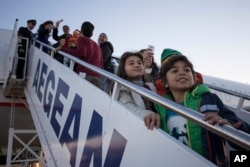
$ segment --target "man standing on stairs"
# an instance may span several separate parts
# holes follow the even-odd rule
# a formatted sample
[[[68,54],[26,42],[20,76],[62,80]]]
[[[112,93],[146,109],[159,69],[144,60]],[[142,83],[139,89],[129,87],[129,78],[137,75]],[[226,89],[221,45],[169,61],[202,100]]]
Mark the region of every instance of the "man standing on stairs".
[[[56,48],[56,52],[57,51],[61,50],[70,54],[86,62],[99,68],[103,69],[103,61],[102,52],[100,47],[96,42],[91,39],[94,30],[94,26],[91,22],[87,21],[82,23],[81,30],[81,34],[78,38],[77,44],[77,48],[68,48],[65,44],[65,40],[63,39],[60,40],[60,45]],[[76,67],[76,72],[90,82],[96,86],[103,90],[103,85],[101,75],[85,67],[78,64]]]
[[[26,73],[26,69],[24,69],[25,65],[25,61],[27,49],[29,49],[31,42],[32,38],[33,40],[34,34],[32,32],[36,24],[36,20],[28,20],[27,23],[27,27],[20,27],[18,31],[18,61],[16,71],[16,78],[18,79],[22,79],[24,77],[23,74]]]

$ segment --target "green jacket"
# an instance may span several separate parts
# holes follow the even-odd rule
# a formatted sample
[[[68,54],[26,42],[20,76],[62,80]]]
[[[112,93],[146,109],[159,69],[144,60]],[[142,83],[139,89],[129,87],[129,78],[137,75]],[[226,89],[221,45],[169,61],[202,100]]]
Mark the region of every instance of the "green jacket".
[[[210,92],[209,88],[205,85],[198,85],[200,86],[196,86],[191,92],[187,92],[185,93],[184,102],[184,106],[188,108],[192,109],[199,112],[200,104],[202,97],[203,94],[206,93],[210,93]],[[201,127],[194,123],[188,120],[187,121],[187,132],[189,140],[188,139],[189,143],[188,144],[190,148],[191,148],[198,153],[202,155],[203,154],[202,147],[201,131]],[[155,107],[161,118],[161,129],[162,129],[167,132],[168,132],[167,125],[167,112],[171,111],[163,106],[158,104],[155,104]],[[173,101],[174,100],[171,94],[170,93],[165,95],[166,98]]]

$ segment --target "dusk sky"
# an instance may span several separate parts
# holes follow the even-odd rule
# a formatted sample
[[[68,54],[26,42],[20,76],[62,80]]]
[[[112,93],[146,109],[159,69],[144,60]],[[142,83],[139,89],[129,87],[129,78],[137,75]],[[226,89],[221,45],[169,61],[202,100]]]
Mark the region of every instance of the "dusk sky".
[[[178,50],[188,57],[193,63],[196,70],[204,74],[245,83],[250,83],[250,14],[250,0],[146,0],[109,0],[103,1],[99,0],[52,0],[45,0],[41,1],[29,0],[24,0],[20,1],[14,0],[1,0],[0,13],[0,28],[9,29],[13,29],[16,17],[18,20],[18,27],[25,26],[28,19],[37,19],[37,25],[33,31],[35,33],[40,24],[48,20],[56,21],[62,19],[64,20],[59,27],[59,35],[62,34],[62,26],[66,24],[70,26],[71,32],[76,29],[80,29],[81,25],[84,21],[89,21],[93,23],[95,27],[94,34],[92,39],[97,42],[98,35],[102,32],[106,33],[114,47],[114,56],[119,57],[126,51],[134,51],[146,48],[149,44],[155,46],[155,61],[160,65],[160,57],[161,53],[164,48],[170,48]],[[54,42],[51,36],[51,42]]]

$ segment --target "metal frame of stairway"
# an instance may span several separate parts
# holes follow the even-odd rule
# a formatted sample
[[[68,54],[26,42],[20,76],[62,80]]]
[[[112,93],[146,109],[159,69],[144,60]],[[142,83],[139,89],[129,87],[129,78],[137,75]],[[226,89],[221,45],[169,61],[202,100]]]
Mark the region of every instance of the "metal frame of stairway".
[[[10,164],[20,163],[24,166],[28,166],[27,167],[31,164],[35,162],[39,162],[41,167],[42,166],[46,166],[46,162],[41,147],[36,147],[32,146],[32,144],[38,137],[38,135],[36,129],[15,129],[15,99],[18,99],[17,98],[21,101],[28,107],[26,103],[25,99],[21,99],[24,97],[20,97],[20,89],[16,95],[14,90],[12,92],[11,115],[10,120],[9,131],[8,140],[7,157],[6,162],[6,166],[9,167],[12,165]],[[13,147],[13,142],[16,141],[21,145],[17,154],[13,156],[13,152],[14,148]],[[32,135],[32,136],[29,141],[24,141],[21,136],[23,135]],[[23,86],[22,90],[22,92],[24,88]]]
[[[15,40],[17,34],[16,32],[17,24],[18,20],[16,20],[15,27],[12,35],[9,53],[9,61],[10,59],[8,73],[4,82],[4,96],[12,99],[11,106],[11,113],[9,129],[8,142],[7,155],[6,162],[6,166],[9,167],[13,164],[20,163],[24,166],[28,167],[31,163],[35,162],[39,162],[41,166],[46,166],[46,162],[41,147],[35,147],[31,145],[38,137],[36,129],[16,129],[14,125],[15,125],[15,108],[16,101],[20,101],[28,108],[25,98],[24,89],[26,85],[27,62],[28,52],[29,52],[28,47],[29,39],[21,37],[18,38],[26,40],[26,44],[27,48],[26,49],[25,58],[19,58],[17,52],[17,40]],[[15,67],[16,63],[20,59],[25,59],[23,74],[24,77],[20,79],[16,79],[15,71]],[[18,142],[20,146],[18,153],[17,152],[15,156],[13,153],[14,149],[13,146],[13,142]],[[30,135],[32,136],[28,142],[23,140],[21,135]]]

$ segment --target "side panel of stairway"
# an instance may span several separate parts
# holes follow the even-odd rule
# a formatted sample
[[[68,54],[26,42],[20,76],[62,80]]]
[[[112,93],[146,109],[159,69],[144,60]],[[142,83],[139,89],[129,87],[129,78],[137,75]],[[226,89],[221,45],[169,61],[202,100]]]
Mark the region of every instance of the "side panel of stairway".
[[[127,166],[215,166],[168,135],[160,130],[147,130],[142,119],[135,113],[131,112],[116,101],[112,100],[111,97],[88,82],[37,48],[32,48],[32,53],[29,59],[29,67],[27,88],[25,90],[26,97],[38,132],[45,155],[48,166]]]

